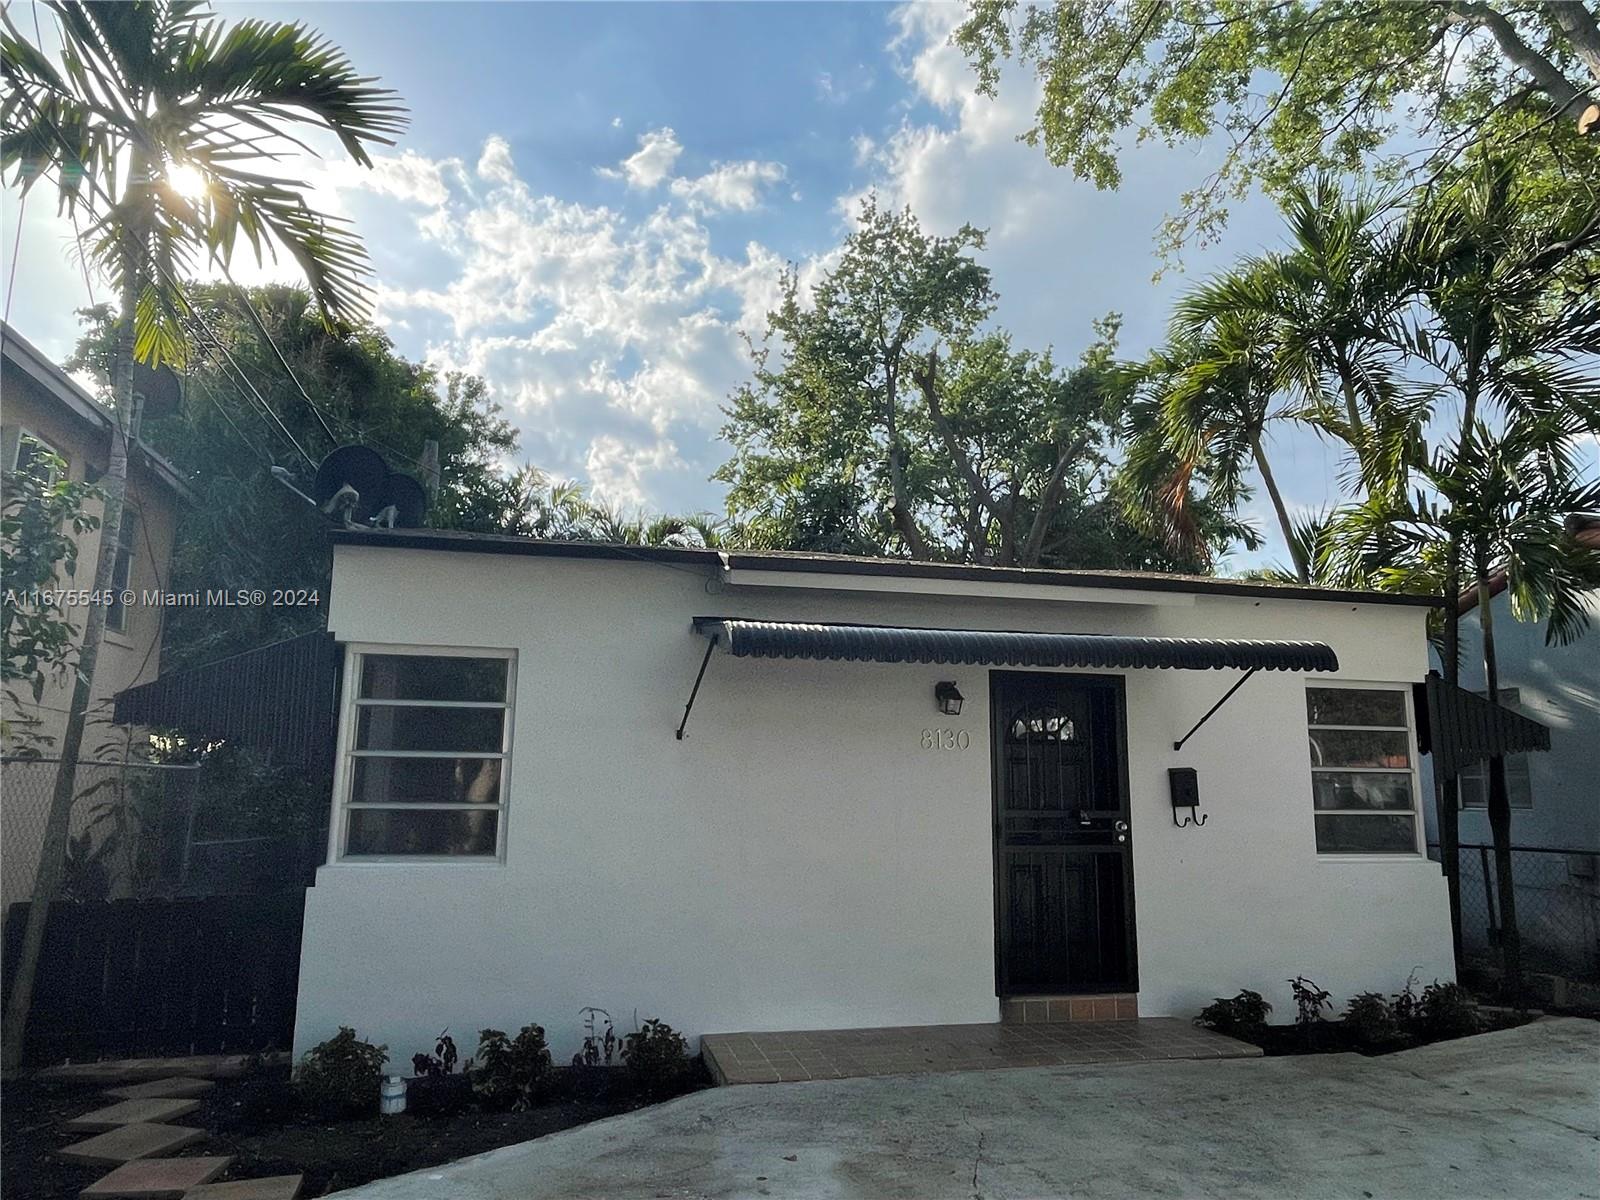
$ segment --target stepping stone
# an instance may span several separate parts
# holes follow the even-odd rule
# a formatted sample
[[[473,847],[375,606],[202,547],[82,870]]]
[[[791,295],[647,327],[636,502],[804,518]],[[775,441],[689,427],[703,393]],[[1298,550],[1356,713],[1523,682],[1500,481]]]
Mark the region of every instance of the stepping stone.
[[[297,1200],[303,1180],[303,1175],[294,1174],[254,1179],[246,1179],[208,1184],[195,1188],[185,1194],[184,1200]]]
[[[174,1099],[143,1098],[124,1100],[64,1122],[65,1128],[77,1130],[108,1130],[131,1124],[159,1124],[187,1114],[199,1108],[200,1101],[192,1099]]]
[[[215,1086],[212,1080],[178,1076],[143,1083],[110,1088],[103,1094],[118,1099],[142,1099],[187,1098],[197,1096]]]
[[[204,1131],[190,1127],[144,1123],[125,1125],[57,1150],[62,1157],[83,1161],[119,1163],[159,1156],[188,1145],[205,1137]]]
[[[175,1200],[216,1178],[231,1162],[231,1157],[189,1157],[185,1158],[148,1158],[125,1163],[79,1193],[83,1200],[163,1200],[168,1197]]]

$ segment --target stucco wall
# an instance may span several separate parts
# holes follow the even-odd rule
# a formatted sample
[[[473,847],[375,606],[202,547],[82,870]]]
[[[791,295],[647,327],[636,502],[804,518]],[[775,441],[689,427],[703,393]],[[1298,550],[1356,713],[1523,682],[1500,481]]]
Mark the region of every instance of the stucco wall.
[[[1160,635],[1321,638],[1335,645],[1348,679],[1414,681],[1426,668],[1421,609],[1210,597],[1152,606],[996,600],[709,586],[705,573],[660,565],[344,547],[336,551],[331,624],[341,641],[516,648],[519,659],[504,863],[332,863],[308,895],[295,1051],[350,1023],[404,1063],[447,1025],[466,1044],[480,1027],[544,1023],[559,1059],[576,1049],[581,1006],[601,1005],[628,1028],[635,1013],[664,1019],[690,1033],[996,1020],[987,672],[981,668],[713,659],[683,743],[672,736],[706,643],[689,628],[697,614]],[[1189,1015],[1211,996],[1251,986],[1288,1011],[1286,978],[1304,972],[1338,995],[1451,975],[1445,893],[1437,865],[1422,858],[1321,860],[1314,851],[1302,676],[1258,675],[1177,755],[1170,745],[1237,677],[1235,673],[1129,672],[1126,679],[1142,1013]],[[1174,829],[1164,769],[1197,766],[1208,825]],[[920,731],[945,725],[970,731],[969,750],[923,751]],[[968,700],[959,719],[934,712],[933,684],[954,677]]]

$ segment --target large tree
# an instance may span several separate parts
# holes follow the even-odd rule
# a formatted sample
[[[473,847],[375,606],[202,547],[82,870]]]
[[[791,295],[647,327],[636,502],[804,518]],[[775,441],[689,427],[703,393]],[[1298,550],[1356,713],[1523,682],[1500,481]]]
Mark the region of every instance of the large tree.
[[[867,201],[834,266],[806,293],[791,270],[762,341],[753,346],[754,376],[732,394],[725,432],[736,453],[716,476],[730,484],[729,507],[745,541],[788,548],[981,562],[1015,566],[1200,567],[1204,555],[1171,552],[1128,522],[1108,494],[1115,423],[1127,386],[1112,360],[1117,321],[1101,322],[1095,342],[1072,369],[1058,368],[1051,355],[1018,348],[990,322],[996,299],[988,271],[973,256],[983,245],[983,233],[966,226],[947,238],[925,233],[912,213],[885,210]],[[1208,537],[1226,541],[1227,531],[1208,520]]]
[[[193,0],[146,0],[128,3],[51,3],[62,45],[56,60],[22,34],[9,11],[0,15],[0,79],[0,170],[26,193],[47,179],[83,229],[79,249],[111,280],[119,299],[120,323],[113,378],[114,413],[106,471],[100,481],[105,501],[94,588],[110,589],[120,532],[130,438],[138,437],[134,363],[182,362],[189,339],[181,279],[212,260],[225,265],[242,242],[260,256],[281,250],[300,267],[325,318],[332,324],[358,314],[364,298],[365,256],[356,235],[308,206],[302,182],[282,175],[283,149],[303,145],[292,131],[329,132],[353,161],[368,166],[373,143],[388,143],[405,125],[404,111],[392,93],[359,74],[340,50],[303,26],[244,19],[226,26]],[[7,1067],[18,1061],[49,904],[60,877],[84,727],[105,619],[104,607],[91,607],[86,623],[36,885],[19,962],[12,979],[3,1051]]]
[[[183,374],[184,403],[176,413],[146,423],[142,438],[179,468],[197,498],[182,514],[169,585],[177,590],[281,588],[326,591],[330,563],[325,535],[327,521],[276,479],[268,466],[276,463],[300,490],[310,492],[312,466],[299,450],[318,460],[337,444],[367,444],[382,453],[392,469],[420,477],[427,442],[436,445],[439,485],[428,516],[430,526],[504,531],[506,525],[480,521],[481,510],[505,489],[503,464],[515,456],[517,437],[478,377],[438,371],[400,356],[385,333],[365,321],[331,329],[320,319],[308,291],[279,285],[240,290],[221,283],[189,286],[188,302],[214,337],[189,359]],[[223,609],[171,608],[163,632],[163,666],[169,670],[321,627],[326,608],[249,606]],[[108,305],[83,311],[87,329],[67,367],[92,374],[108,396],[119,321]]]
[[[1013,57],[1035,72],[1042,88],[1034,123],[1024,136],[1057,164],[1105,189],[1121,184],[1121,158],[1132,142],[1155,139],[1173,146],[1218,137],[1224,146],[1212,172],[1188,188],[1162,230],[1168,249],[1214,236],[1228,217],[1228,204],[1258,185],[1275,194],[1321,171],[1376,171],[1392,178],[1433,176],[1474,145],[1513,147],[1525,170],[1569,182],[1600,164],[1600,117],[1590,111],[1600,80],[1600,30],[1592,5],[1578,0],[1530,3],[1506,0],[1065,0],[1030,7],[1013,0],[973,0],[955,38],[977,67],[980,90],[994,95],[1004,60]]]

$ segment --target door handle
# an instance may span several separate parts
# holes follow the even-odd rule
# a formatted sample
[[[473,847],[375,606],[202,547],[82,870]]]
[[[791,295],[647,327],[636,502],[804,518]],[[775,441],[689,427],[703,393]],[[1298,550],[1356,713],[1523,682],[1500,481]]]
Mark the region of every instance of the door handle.
[[[1124,820],[1118,820],[1114,822],[1114,830],[1119,833],[1126,833],[1129,828],[1128,822]]]

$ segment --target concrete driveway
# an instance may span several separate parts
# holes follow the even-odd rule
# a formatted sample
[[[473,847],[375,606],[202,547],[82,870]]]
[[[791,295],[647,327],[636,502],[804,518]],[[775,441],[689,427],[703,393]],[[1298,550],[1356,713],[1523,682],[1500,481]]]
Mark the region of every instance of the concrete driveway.
[[[610,1200],[704,1197],[906,1198],[1141,1197],[1338,1197],[1402,1200],[1442,1197],[1600,1197],[1600,1023],[1554,1018],[1519,1029],[1372,1059],[1351,1055],[1029,1069],[724,1088],[341,1194],[351,1200],[531,1200],[600,1196]]]

